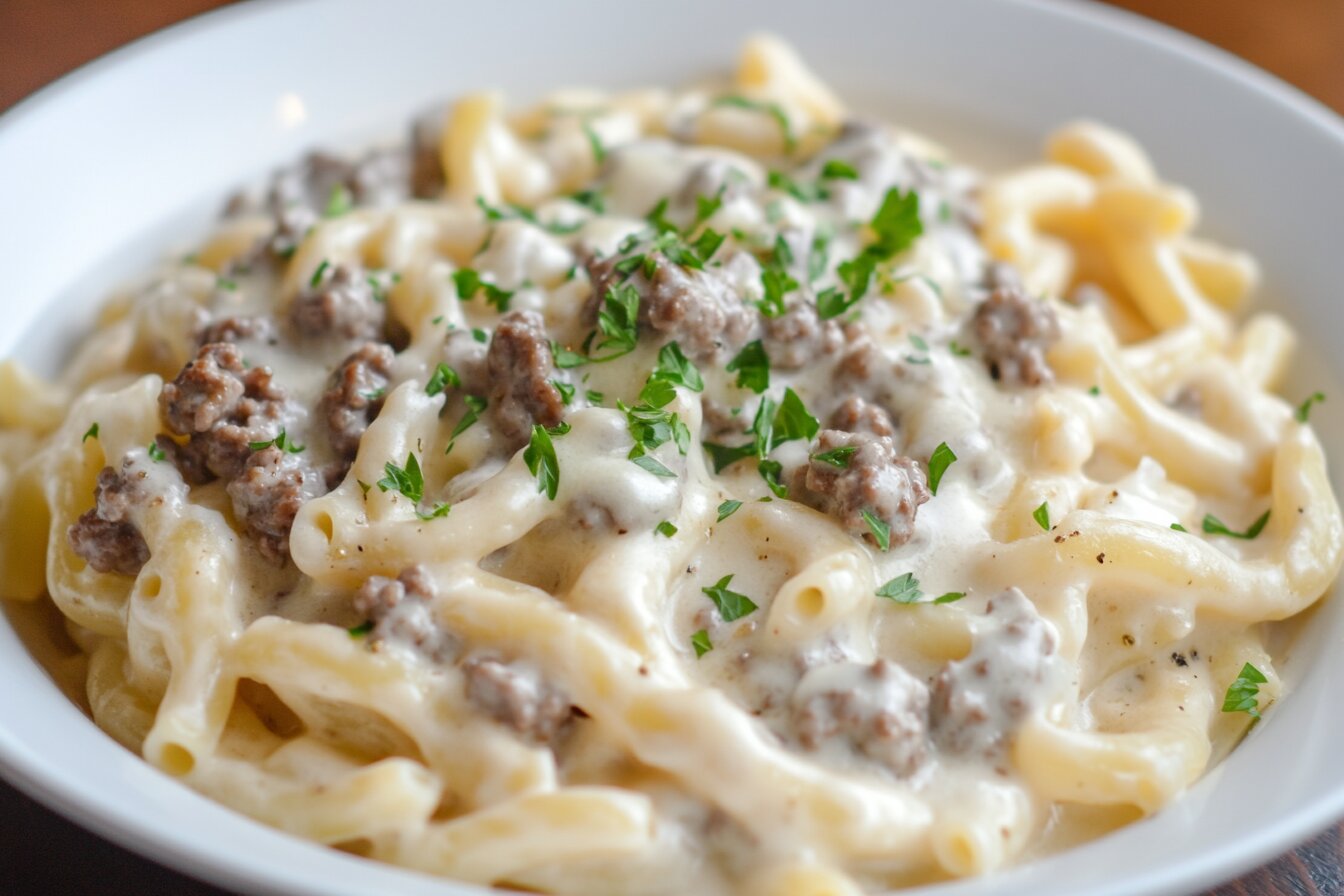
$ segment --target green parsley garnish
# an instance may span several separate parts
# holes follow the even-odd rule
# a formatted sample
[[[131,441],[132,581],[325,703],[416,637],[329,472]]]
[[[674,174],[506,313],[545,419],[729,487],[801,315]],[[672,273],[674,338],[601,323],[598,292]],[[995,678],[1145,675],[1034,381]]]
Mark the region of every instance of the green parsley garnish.
[[[489,221],[494,222],[516,219],[520,219],[539,227],[551,233],[559,235],[572,233],[582,227],[582,222],[577,222],[570,224],[545,224],[539,221],[532,210],[507,202],[502,208],[489,205],[482,196],[476,196],[476,203]]]
[[[746,344],[724,369],[731,373],[737,373],[736,385],[740,388],[746,388],[758,394],[763,393],[769,386],[770,363],[762,342],[758,339]]]
[[[1043,502],[1040,506],[1033,511],[1032,517],[1043,530],[1050,531],[1050,516],[1048,502]]]
[[[99,437],[100,427],[99,422],[94,422],[87,431],[86,431],[81,440],[82,443],[86,442],[91,438],[97,439]]]
[[[1308,396],[1294,411],[1294,416],[1299,422],[1306,423],[1309,418],[1311,408],[1313,404],[1323,402],[1327,399],[1324,393],[1317,391]]]
[[[1267,677],[1251,663],[1246,663],[1238,676],[1227,690],[1222,708],[1223,713],[1245,712],[1257,721],[1262,717],[1259,711],[1259,685],[1267,683]]]
[[[945,604],[955,602],[965,597],[965,592],[947,592],[929,601],[921,600],[924,596],[917,578],[911,573],[906,573],[885,583],[875,592],[877,596],[889,599],[897,603],[906,604],[928,603],[939,604]]]
[[[784,144],[785,154],[792,154],[796,147],[797,141],[792,128],[790,120],[787,115],[779,104],[772,102],[754,100],[740,95],[730,95],[717,98],[711,105],[715,107],[734,107],[767,114],[774,119],[780,129]]]
[[[909,248],[924,231],[919,215],[919,195],[913,191],[905,193],[894,187],[888,190],[880,207],[868,225],[876,239],[856,257],[837,266],[837,274],[849,291],[848,296],[833,294],[838,291],[827,290],[824,303],[822,294],[818,295],[819,314],[824,318],[835,317],[859,301],[867,292],[878,264]]]
[[[273,446],[287,453],[296,454],[303,452],[307,446],[295,444],[287,435],[286,431],[283,427],[274,439],[268,441],[250,442],[249,449],[254,452],[261,451]]]
[[[855,294],[848,295],[843,291],[834,287],[830,287],[817,293],[816,299],[819,317],[823,319],[829,319],[837,317],[844,313],[857,302],[861,295]]]
[[[576,386],[553,378],[550,383],[560,395],[563,404],[568,405],[572,403],[576,393]]]
[[[310,279],[309,284],[311,288],[316,288],[322,280],[326,272],[330,268],[329,260],[323,259],[314,271]]]
[[[1170,529],[1180,532],[1189,532],[1180,522],[1175,522],[1170,525]]]
[[[1245,540],[1250,540],[1256,538],[1264,528],[1270,516],[1270,510],[1266,510],[1260,517],[1255,520],[1245,532],[1237,532],[1230,529],[1223,523],[1211,514],[1206,514],[1202,522],[1202,528],[1205,533],[1222,535]]]
[[[587,364],[589,359],[585,356],[562,346],[553,340],[550,345],[555,365],[560,369],[570,369]]]
[[[237,282],[221,275],[217,277],[216,284],[217,288],[229,291],[237,291]]]
[[[721,186],[717,193],[712,197],[696,196],[696,213],[695,224],[697,225],[709,219],[722,207],[724,190],[727,186]]]
[[[718,508],[717,522],[722,522],[738,510],[742,505],[742,501],[730,499],[721,503]]]
[[[696,392],[701,392],[704,388],[704,382],[697,368],[684,354],[675,340],[664,345],[659,352],[657,366],[650,378],[682,386]]]
[[[635,464],[653,475],[663,478],[676,478],[676,473],[654,457],[643,453],[641,447],[636,445],[634,450],[640,452],[628,458]]]
[[[824,164],[821,171],[821,179],[840,179],[857,180],[859,176],[857,169],[849,163],[838,159],[831,159]]]
[[[472,328],[470,332],[474,340],[483,344],[489,340],[489,334],[484,329],[478,328]]]
[[[928,466],[928,480],[931,494],[936,495],[942,479],[948,467],[958,459],[956,455],[946,442],[941,442],[931,454]]]
[[[786,193],[801,202],[809,203],[823,201],[829,198],[829,192],[821,183],[809,184],[800,183],[782,172],[773,170],[768,173],[767,183],[770,187]]]
[[[605,213],[605,203],[601,194],[595,190],[584,190],[572,194],[569,198],[576,203],[585,207],[594,213],[599,215]],[[566,273],[565,282],[572,280],[577,272],[577,266],[572,266]]]
[[[459,374],[451,367],[444,363],[439,362],[425,388],[426,395],[435,396],[443,393],[447,387],[461,388],[461,380]]]
[[[890,526],[883,520],[879,518],[869,510],[865,509],[860,514],[868,527],[879,549],[884,552],[888,551],[890,547]]]
[[[1101,388],[1097,385],[1092,385],[1088,390],[1088,394],[1095,397],[1101,395]]]
[[[415,454],[410,452],[404,466],[400,467],[390,461],[385,464],[385,477],[376,483],[381,492],[396,491],[415,504],[419,503],[423,497],[424,480],[422,470]]]
[[[972,353],[970,349],[961,345],[956,341],[954,340],[949,342],[949,352],[955,356],[962,357],[969,357]]]
[[[451,505],[447,502],[439,502],[428,512],[416,510],[417,516],[422,520],[426,521],[447,516],[451,509]]]
[[[357,626],[347,629],[350,637],[358,639],[370,633],[374,628],[374,624],[372,620],[367,620]]]
[[[905,573],[887,582],[876,590],[876,595],[900,603],[909,604],[918,602],[922,596],[917,578],[911,573]]]
[[[487,407],[487,400],[482,397],[466,395],[463,399],[467,409],[450,435],[450,439],[454,439],[476,422]]]
[[[640,302],[639,292],[632,284],[624,283],[607,289],[604,297],[603,306],[598,315],[598,328],[604,338],[595,346],[598,351],[607,351],[607,355],[588,359],[597,362],[605,362],[629,353],[637,346],[638,315]]]
[[[734,574],[730,574],[720,579],[715,585],[702,588],[702,592],[709,596],[714,603],[725,622],[731,622],[750,614],[759,607],[745,595],[729,590],[728,586],[733,578]]]
[[[707,653],[713,649],[713,645],[706,630],[702,629],[692,634],[690,640],[696,654],[697,659],[702,657]]]
[[[329,194],[323,214],[325,218],[334,218],[348,213],[353,207],[353,197],[349,189],[343,184],[337,184],[333,186]]]
[[[149,443],[147,448],[148,455],[153,462],[163,462],[166,458],[166,454],[156,441]]]
[[[764,316],[774,318],[782,316],[786,310],[784,298],[790,292],[800,287],[797,280],[781,269],[774,267],[767,267],[762,271],[761,280],[763,291],[763,297],[756,305]]]
[[[821,278],[825,273],[829,263],[829,245],[831,237],[829,233],[818,232],[814,237],[809,248],[807,263],[808,281],[812,283]]]
[[[779,461],[768,459],[758,460],[757,468],[758,472],[767,486],[776,497],[785,498],[789,496],[788,487],[780,480],[783,470],[782,465]]]
[[[655,533],[670,538],[678,533],[678,527],[669,521],[663,519],[655,528]]]
[[[551,501],[555,500],[560,478],[559,466],[551,436],[551,432],[539,424],[534,424],[530,441],[524,452],[523,458],[529,470],[538,480],[538,490],[545,493]]]
[[[607,152],[598,135],[589,121],[582,121],[582,128],[588,140],[595,162],[598,166],[602,165],[606,158]]]
[[[848,446],[841,446],[822,453],[810,455],[811,460],[821,462],[841,469],[848,468],[851,456],[857,451],[857,446],[850,445]]]
[[[486,302],[502,313],[508,310],[510,301],[513,295],[513,291],[505,291],[494,284],[483,280],[477,271],[469,268],[463,268],[453,273],[452,278],[461,301],[469,301],[483,291]]]

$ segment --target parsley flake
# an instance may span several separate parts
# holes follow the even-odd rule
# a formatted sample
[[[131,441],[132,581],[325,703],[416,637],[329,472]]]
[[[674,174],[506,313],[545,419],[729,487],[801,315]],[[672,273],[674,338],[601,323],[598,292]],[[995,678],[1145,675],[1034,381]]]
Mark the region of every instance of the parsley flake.
[[[327,259],[323,259],[314,271],[310,279],[309,284],[311,288],[316,288],[322,280],[326,272],[330,267],[330,263]]]
[[[351,191],[343,184],[338,183],[332,187],[322,216],[329,218],[333,218],[341,216],[349,212],[353,207],[353,197]]]
[[[1312,405],[1326,400],[1324,393],[1317,391],[1308,396],[1294,411],[1294,417],[1300,422],[1304,423],[1308,422],[1309,417]]]
[[[383,492],[396,491],[417,505],[423,497],[424,482],[422,470],[415,454],[410,452],[404,466],[400,467],[390,461],[385,464],[385,477],[375,484]]]
[[[742,502],[738,500],[730,499],[720,503],[717,512],[717,522],[722,522],[733,514],[742,506]]]
[[[821,170],[821,179],[838,179],[857,180],[859,176],[857,169],[850,163],[837,159],[831,159],[824,164]]]
[[[534,424],[530,441],[524,452],[523,458],[529,470],[538,480],[538,490],[545,493],[552,502],[556,498],[560,477],[559,465],[550,433],[547,429],[539,424]]]
[[[936,495],[942,479],[948,467],[958,459],[956,455],[946,442],[942,442],[935,449],[930,457],[928,468],[928,480],[931,495]]]
[[[724,369],[731,373],[737,373],[736,385],[740,388],[746,388],[758,394],[765,392],[769,385],[770,363],[762,342],[758,339],[746,344]]]
[[[1050,516],[1048,502],[1043,502],[1032,512],[1032,517],[1041,528],[1046,531],[1050,531]]]
[[[782,269],[775,267],[767,267],[762,271],[761,278],[763,297],[756,304],[762,314],[769,318],[777,318],[786,313],[785,296],[799,287],[799,282]]]
[[[274,439],[268,441],[250,442],[249,449],[254,452],[261,451],[273,446],[287,453],[296,454],[303,452],[307,446],[295,444],[288,436],[285,429],[283,427]]]
[[[818,454],[811,454],[809,459],[830,465],[837,468],[843,469],[848,467],[852,456],[857,450],[857,446],[850,445],[838,447]]]
[[[1257,721],[1261,718],[1259,707],[1259,685],[1267,683],[1267,677],[1251,663],[1246,663],[1233,683],[1228,687],[1222,708],[1223,713],[1245,712]]]
[[[443,393],[447,387],[461,388],[461,380],[459,374],[451,367],[441,361],[436,367],[425,388],[426,395],[435,396]]]
[[[81,439],[81,443],[87,442],[91,438],[97,439],[99,437],[100,427],[99,422],[94,422],[84,434]]]
[[[706,630],[701,629],[691,635],[690,641],[698,659],[702,657],[713,649],[713,645]]]
[[[713,602],[725,622],[731,622],[750,614],[759,608],[750,598],[743,594],[729,590],[728,586],[735,575],[730,574],[720,579],[715,585],[701,589]]]
[[[1270,516],[1270,510],[1266,510],[1260,517],[1255,520],[1245,532],[1237,532],[1230,529],[1212,514],[1206,514],[1202,522],[1202,528],[1205,533],[1222,535],[1238,539],[1249,540],[1256,538],[1264,528]]]
[[[889,599],[897,603],[910,604],[919,602],[922,596],[918,579],[911,573],[905,573],[885,583],[875,591],[875,595]]]
[[[785,153],[792,154],[796,148],[797,142],[790,120],[779,103],[755,100],[739,95],[730,95],[717,98],[712,104],[713,107],[733,107],[767,114],[774,119],[782,135]]]
[[[1189,532],[1180,522],[1175,522],[1170,525],[1170,529],[1180,532]]]
[[[678,533],[678,527],[669,521],[663,519],[655,528],[655,533],[670,538]]]
[[[467,395],[463,398],[467,409],[450,435],[450,439],[454,439],[476,422],[487,407],[487,400],[482,397]]]
[[[880,550],[884,552],[888,551],[890,547],[890,525],[870,511],[866,509],[861,512],[862,517]]]
[[[598,135],[589,121],[583,121],[582,128],[589,143],[595,163],[599,166],[603,164],[607,156],[607,152]]]
[[[161,462],[166,459],[166,455],[164,451],[157,442],[148,443],[147,450],[150,459],[155,462]]]
[[[463,268],[453,273],[452,278],[461,301],[473,300],[478,293],[483,293],[487,303],[493,306],[502,313],[508,310],[514,292],[504,290],[493,283],[483,280],[478,272],[469,268]]]
[[[560,395],[563,404],[567,405],[571,404],[576,394],[576,386],[557,379],[550,379],[550,383]]]
[[[370,633],[374,628],[374,623],[371,619],[366,621],[357,626],[347,629],[349,635],[353,638],[361,638]]]

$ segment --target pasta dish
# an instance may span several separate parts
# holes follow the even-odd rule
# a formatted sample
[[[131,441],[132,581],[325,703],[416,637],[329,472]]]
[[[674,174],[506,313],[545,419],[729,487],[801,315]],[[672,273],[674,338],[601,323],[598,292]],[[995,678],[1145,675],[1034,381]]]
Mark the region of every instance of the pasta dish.
[[[230,201],[212,237],[107,304],[63,373],[47,380],[16,361],[0,363],[0,579],[7,599],[55,604],[95,723],[165,773],[261,822],[352,853],[464,881],[549,894],[846,896],[983,873],[1083,842],[1162,808],[1227,754],[1281,692],[1274,633],[1328,591],[1340,567],[1344,530],[1309,416],[1323,396],[1276,396],[1295,347],[1292,328],[1271,313],[1237,316],[1258,278],[1252,257],[1196,236],[1196,199],[1163,179],[1135,140],[1095,121],[1067,123],[1049,137],[1041,163],[990,176],[964,166],[926,138],[853,114],[776,38],[747,40],[733,76],[680,90],[560,91],[522,112],[483,92],[415,122],[407,143],[349,158],[314,152]]]

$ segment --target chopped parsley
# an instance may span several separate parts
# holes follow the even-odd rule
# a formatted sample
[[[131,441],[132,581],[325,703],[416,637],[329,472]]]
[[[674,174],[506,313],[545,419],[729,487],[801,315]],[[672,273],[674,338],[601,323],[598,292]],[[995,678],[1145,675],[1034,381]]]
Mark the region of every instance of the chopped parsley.
[[[729,590],[728,586],[733,578],[734,574],[730,574],[720,579],[715,585],[702,588],[702,592],[709,596],[714,603],[724,621],[731,622],[750,614],[759,608],[748,596]]]
[[[785,271],[776,267],[767,267],[762,271],[761,278],[763,297],[756,305],[763,315],[769,318],[778,318],[786,312],[784,297],[790,292],[798,289],[800,283]]]
[[[868,291],[878,264],[908,249],[924,231],[919,215],[919,196],[913,190],[905,193],[894,187],[888,190],[879,209],[868,224],[875,238],[857,257],[841,263],[837,268],[837,274],[849,291],[849,295],[837,294],[839,290],[827,290],[825,302],[822,293],[818,295],[818,313],[824,318],[837,316],[859,301]]]
[[[746,388],[758,394],[765,392],[769,385],[770,363],[762,342],[758,339],[746,344],[724,369],[731,373],[737,373],[736,385],[740,388]]]
[[[758,460],[757,469],[763,480],[774,495],[780,498],[787,498],[789,494],[788,487],[780,480],[783,470],[782,465],[779,461],[767,459]]]
[[[84,434],[81,440],[82,443],[86,442],[91,438],[97,439],[99,437],[100,427],[99,422],[94,422]]]
[[[585,207],[594,213],[599,215],[605,213],[605,203],[601,194],[595,190],[584,190],[572,194],[569,198],[576,203]],[[572,280],[577,272],[577,266],[571,266],[566,275],[566,282]]]
[[[347,629],[348,633],[350,637],[358,639],[370,633],[374,628],[374,624],[372,620],[367,620],[357,626]]]
[[[800,183],[782,172],[773,170],[768,173],[767,182],[771,188],[784,192],[801,202],[810,203],[823,201],[829,198],[829,192],[821,183]]]
[[[229,291],[236,291],[238,287],[236,281],[221,275],[217,277],[216,284],[217,288]]]
[[[830,233],[818,232],[814,237],[809,248],[807,263],[808,282],[814,282],[822,277],[825,273],[829,263],[829,253]]]
[[[538,480],[538,490],[545,493],[552,502],[556,498],[560,477],[559,465],[550,431],[539,424],[534,424],[529,444],[524,451],[523,458],[529,470]]]
[[[422,520],[427,521],[447,516],[451,509],[451,505],[447,502],[439,502],[429,511],[421,511],[417,509],[416,514]]]
[[[607,152],[598,135],[589,121],[582,121],[582,128],[590,146],[595,163],[599,166],[603,164],[607,156]]]
[[[1233,683],[1228,687],[1222,708],[1223,713],[1245,712],[1257,721],[1261,718],[1259,707],[1259,685],[1267,683],[1267,677],[1251,663],[1246,663]]]
[[[489,340],[489,334],[484,329],[478,328],[472,328],[470,332],[474,340],[483,344]]]
[[[720,504],[717,511],[717,522],[722,522],[733,514],[742,506],[742,502],[738,500],[729,499]]]
[[[1189,532],[1180,522],[1175,522],[1170,525],[1170,529],[1180,532]]]
[[[655,529],[655,533],[670,538],[678,533],[678,527],[669,521],[664,520],[659,522]]]
[[[595,345],[598,352],[606,351],[606,355],[588,358],[596,362],[605,362],[632,352],[636,346],[640,297],[638,290],[632,284],[625,283],[607,288],[604,298],[603,306],[598,315],[598,329],[604,338]]]
[[[706,630],[701,629],[691,635],[690,641],[698,659],[702,657],[713,649],[713,645]]]
[[[332,187],[322,216],[329,218],[333,218],[341,216],[349,212],[353,207],[353,197],[350,190],[343,184],[338,183]]]
[[[636,445],[633,451],[639,452],[628,458],[635,464],[653,475],[663,478],[676,478],[676,474],[669,468],[654,457],[643,453],[642,446]]]
[[[585,356],[562,346],[553,340],[550,345],[554,362],[558,369],[570,369],[587,364],[589,359]]]
[[[501,207],[490,206],[482,196],[476,196],[476,203],[489,221],[494,222],[517,219],[526,221],[551,233],[559,235],[572,233],[581,227],[583,223],[577,222],[570,224],[546,224],[539,221],[532,210],[510,203],[506,203]]]
[[[322,280],[326,272],[330,266],[330,262],[324,258],[314,271],[310,279],[309,284],[311,288],[316,288]]]
[[[1294,411],[1294,417],[1300,422],[1305,423],[1308,421],[1312,405],[1326,400],[1324,393],[1317,391],[1308,396]]]
[[[424,483],[422,470],[415,454],[410,452],[404,466],[400,467],[390,461],[385,464],[385,477],[376,483],[381,492],[394,491],[400,493],[414,504],[418,504],[423,497]]]
[[[773,118],[780,130],[786,154],[792,154],[796,148],[797,142],[790,120],[780,104],[772,102],[755,100],[739,95],[730,95],[717,98],[712,104],[713,107],[731,107],[760,112]]]
[[[942,442],[935,449],[930,457],[928,468],[928,481],[931,494],[936,495],[942,479],[948,467],[958,459],[956,455],[946,442]]]
[[[166,454],[156,441],[150,443],[147,447],[148,455],[153,462],[163,462],[166,458]]]
[[[961,345],[956,340],[951,340],[948,346],[949,352],[955,356],[962,357],[969,357],[972,353],[970,349]]]
[[[816,435],[820,428],[819,420],[809,413],[799,397],[791,388],[787,388],[772,421],[771,443],[770,448],[787,441],[798,439],[809,441]]]
[[[857,180],[859,176],[857,169],[849,163],[838,159],[831,159],[824,163],[821,172],[821,179],[838,179]]]
[[[1202,523],[1202,528],[1205,533],[1222,535],[1245,540],[1250,540],[1256,538],[1264,528],[1270,516],[1270,510],[1266,510],[1260,517],[1255,520],[1245,532],[1237,532],[1230,529],[1213,515],[1205,513]]]
[[[697,225],[711,218],[722,206],[725,187],[721,186],[717,193],[713,197],[696,196],[696,213],[695,224]]]
[[[261,451],[273,446],[287,453],[296,454],[303,452],[307,446],[295,444],[287,435],[286,431],[283,427],[274,439],[268,441],[250,442],[249,449],[254,452]]]
[[[1088,390],[1088,394],[1094,397],[1101,396],[1101,390],[1098,385],[1092,385]]]
[[[1033,511],[1032,516],[1035,521],[1043,530],[1050,531],[1050,515],[1048,502],[1043,502]]]
[[[857,450],[857,446],[849,445],[838,447],[822,453],[810,455],[811,460],[827,464],[837,468],[843,469],[848,467],[852,456]]]
[[[563,404],[568,405],[572,403],[576,393],[576,386],[553,378],[550,383],[560,395]]]
[[[450,439],[454,439],[471,426],[479,419],[480,414],[484,412],[487,406],[486,398],[470,395],[465,395],[464,400],[467,409],[450,435]]]
[[[459,374],[451,367],[441,361],[436,367],[425,388],[426,394],[432,396],[442,394],[447,387],[461,388],[461,380]]]
[[[965,597],[965,592],[947,592],[935,598],[931,601],[923,601],[924,595],[920,588],[920,584],[917,578],[911,573],[905,573],[887,582],[875,591],[876,595],[903,604],[931,603],[936,604],[945,604],[958,601]]]
[[[861,513],[862,518],[873,536],[876,543],[880,550],[884,552],[888,551],[890,547],[890,525],[878,517],[869,510],[865,509]]]
[[[908,338],[912,345],[918,350],[927,352],[929,348],[927,341],[921,336],[915,333],[908,334]]]
[[[704,388],[704,382],[697,368],[684,354],[675,340],[664,345],[659,352],[657,366],[650,379],[662,381],[685,387],[695,392],[701,392]]]
[[[880,587],[875,592],[877,596],[889,599],[895,602],[908,604],[919,602],[922,596],[918,580],[912,573],[905,573],[887,582]]]
[[[484,293],[485,301],[502,313],[508,310],[510,301],[514,293],[502,289],[493,283],[483,280],[478,272],[470,268],[463,268],[453,273],[452,278],[461,301],[473,300],[478,293]]]

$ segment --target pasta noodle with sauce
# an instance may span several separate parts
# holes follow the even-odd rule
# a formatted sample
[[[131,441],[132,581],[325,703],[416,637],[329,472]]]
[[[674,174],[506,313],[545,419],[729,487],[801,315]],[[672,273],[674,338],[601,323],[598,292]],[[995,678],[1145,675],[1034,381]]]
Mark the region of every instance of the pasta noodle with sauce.
[[[748,40],[735,79],[683,91],[565,92],[515,114],[493,93],[462,98],[440,119],[417,122],[408,148],[375,151],[356,163],[317,153],[277,174],[264,198],[240,196],[199,251],[107,307],[66,372],[48,383],[12,360],[0,366],[0,575],[12,600],[52,600],[87,661],[87,706],[98,725],[167,774],[265,823],[345,850],[465,881],[563,894],[851,894],[988,871],[1161,809],[1228,751],[1281,689],[1262,626],[1301,613],[1331,586],[1341,563],[1341,517],[1307,413],[1273,395],[1293,350],[1293,330],[1272,315],[1232,318],[1258,279],[1252,258],[1194,235],[1197,207],[1128,137],[1093,121],[1063,126],[1036,166],[985,179],[921,137],[854,117],[782,42]]]

